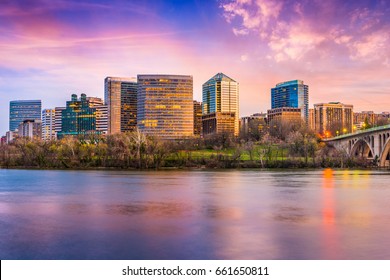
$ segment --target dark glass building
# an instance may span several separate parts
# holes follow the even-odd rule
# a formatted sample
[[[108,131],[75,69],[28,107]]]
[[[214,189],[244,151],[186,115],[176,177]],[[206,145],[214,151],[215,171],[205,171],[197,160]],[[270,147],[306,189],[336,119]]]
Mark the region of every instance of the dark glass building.
[[[96,129],[96,108],[90,107],[89,101],[87,99],[85,94],[81,94],[80,99],[77,99],[77,94],[72,94],[71,101],[66,101],[66,108],[62,112],[62,126],[61,130],[58,134],[58,140],[68,135],[74,136],[86,134],[100,133]]]
[[[41,100],[18,100],[14,101],[10,101],[9,122],[9,131],[15,131],[22,122],[26,120],[41,120],[41,116],[42,106]]]
[[[309,113],[308,100],[308,86],[304,84],[304,82],[300,80],[292,80],[294,81],[289,81],[277,84],[276,87],[271,89],[271,105],[272,109],[280,108],[284,107],[297,108],[301,108],[301,115],[307,124],[308,122]]]

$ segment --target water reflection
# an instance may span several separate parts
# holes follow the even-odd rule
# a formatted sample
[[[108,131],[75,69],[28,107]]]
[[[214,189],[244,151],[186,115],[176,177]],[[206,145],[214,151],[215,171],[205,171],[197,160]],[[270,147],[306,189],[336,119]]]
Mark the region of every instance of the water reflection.
[[[101,172],[0,170],[0,227],[0,258],[5,259],[190,259],[390,259],[390,242],[387,235],[390,229],[390,189],[388,185],[390,173],[374,171],[326,170],[315,171],[277,171],[269,172],[249,171],[204,171],[138,172]]]

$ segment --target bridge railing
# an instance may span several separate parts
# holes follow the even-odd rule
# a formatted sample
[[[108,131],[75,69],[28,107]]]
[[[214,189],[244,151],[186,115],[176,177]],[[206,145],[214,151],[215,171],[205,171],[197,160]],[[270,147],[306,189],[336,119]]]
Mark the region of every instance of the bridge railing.
[[[383,130],[390,129],[390,125],[386,125],[384,126],[380,126],[367,129],[358,131],[358,132],[344,134],[337,136],[329,138],[323,138],[324,141],[329,141],[341,139],[346,138],[353,136],[359,135],[367,133],[379,131]]]

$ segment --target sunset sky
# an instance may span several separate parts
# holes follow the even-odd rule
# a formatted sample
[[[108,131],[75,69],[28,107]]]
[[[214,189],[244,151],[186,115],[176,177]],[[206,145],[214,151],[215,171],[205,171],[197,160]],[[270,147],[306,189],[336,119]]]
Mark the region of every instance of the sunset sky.
[[[9,101],[23,99],[42,99],[43,109],[64,106],[72,93],[103,97],[104,90],[103,85],[105,76],[134,77],[138,74],[179,74],[192,75],[194,79],[194,99],[201,100],[201,85],[219,71],[240,82],[240,115],[245,116],[270,109],[270,88],[283,81],[299,79],[309,85],[309,98],[310,108],[314,103],[336,101],[353,104],[355,111],[372,110],[377,112],[390,111],[390,1],[354,0],[243,0],[199,1],[73,0],[0,0],[0,135],[8,131]]]

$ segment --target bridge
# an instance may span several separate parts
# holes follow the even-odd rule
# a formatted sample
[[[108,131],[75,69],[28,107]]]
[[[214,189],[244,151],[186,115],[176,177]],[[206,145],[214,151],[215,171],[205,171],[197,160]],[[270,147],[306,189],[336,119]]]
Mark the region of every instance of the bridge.
[[[369,159],[375,159],[380,167],[390,167],[390,125],[386,125],[384,126],[376,127],[368,129],[353,133],[345,134],[336,137],[324,139],[322,140],[329,145],[330,145],[339,150],[343,150],[351,156],[357,157],[361,157]]]

